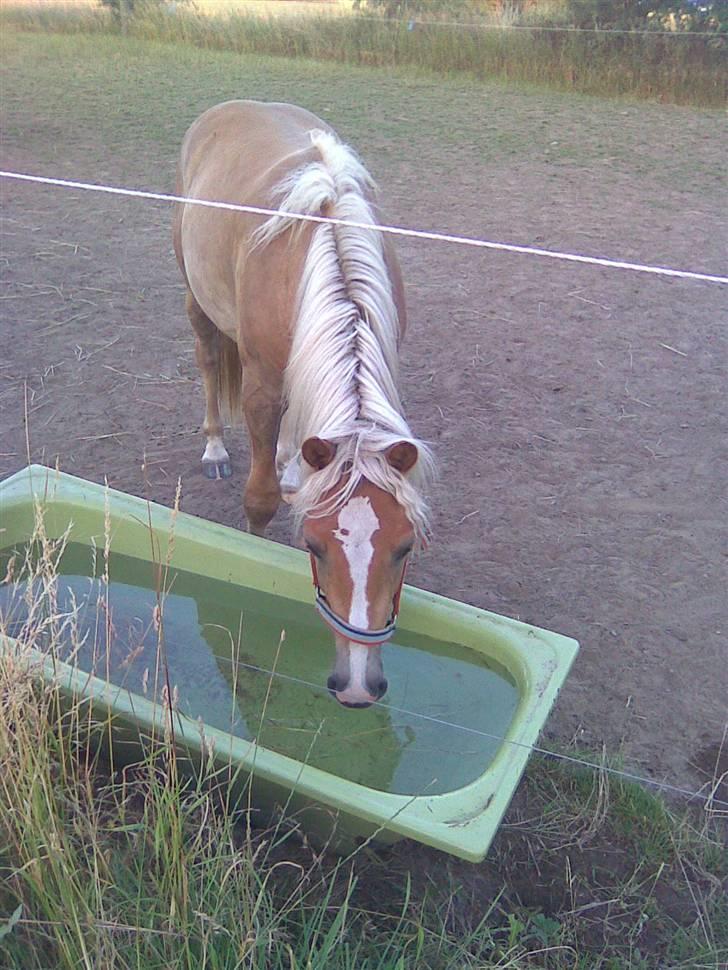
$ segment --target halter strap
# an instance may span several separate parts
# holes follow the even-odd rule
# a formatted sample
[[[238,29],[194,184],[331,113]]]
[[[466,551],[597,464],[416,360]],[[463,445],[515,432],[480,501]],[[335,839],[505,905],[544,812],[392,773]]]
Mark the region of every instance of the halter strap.
[[[394,635],[406,570],[406,563],[403,569],[401,578],[393,599],[391,615],[385,627],[379,630],[366,630],[353,626],[335,613],[330,606],[325,595],[319,584],[316,562],[315,557],[310,555],[312,573],[315,590],[315,603],[318,611],[326,623],[334,632],[355,643],[369,646],[373,646],[386,642]]]

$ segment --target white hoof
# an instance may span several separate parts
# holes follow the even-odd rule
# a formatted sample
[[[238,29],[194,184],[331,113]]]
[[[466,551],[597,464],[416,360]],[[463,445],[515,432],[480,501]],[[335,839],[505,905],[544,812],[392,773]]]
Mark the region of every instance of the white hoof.
[[[213,437],[208,440],[206,448],[202,458],[203,471],[206,477],[212,480],[229,478],[232,474],[232,468],[229,455],[222,442],[222,439],[218,437]]]

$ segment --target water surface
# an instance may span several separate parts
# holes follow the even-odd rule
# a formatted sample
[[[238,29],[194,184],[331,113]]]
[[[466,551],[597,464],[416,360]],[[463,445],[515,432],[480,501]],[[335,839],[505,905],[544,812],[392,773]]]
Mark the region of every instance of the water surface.
[[[499,742],[438,722],[447,721],[502,738],[518,705],[518,690],[505,672],[488,665],[482,656],[460,645],[443,643],[402,629],[382,650],[389,691],[381,703],[364,710],[342,708],[324,687],[334,660],[333,639],[311,605],[178,570],[161,570],[149,562],[111,553],[107,567],[103,555],[84,545],[68,544],[58,564],[55,580],[25,578],[20,569],[28,549],[0,550],[0,577],[5,576],[10,555],[16,553],[14,576],[0,586],[0,616],[11,635],[23,636],[53,615],[56,630],[61,629],[59,655],[135,693],[161,698],[166,670],[178,710],[192,718],[247,739],[257,738],[262,745],[368,787],[399,794],[435,794],[460,788],[480,776],[498,751]],[[429,716],[431,720],[392,708]]]

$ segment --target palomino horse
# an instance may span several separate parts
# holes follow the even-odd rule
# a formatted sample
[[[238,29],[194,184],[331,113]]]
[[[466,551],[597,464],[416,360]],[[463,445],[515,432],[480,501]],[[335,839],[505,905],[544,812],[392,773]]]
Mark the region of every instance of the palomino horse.
[[[188,288],[187,309],[196,337],[196,353],[206,392],[204,471],[209,478],[229,477],[232,466],[222,438],[221,403],[234,419],[242,407],[251,443],[251,466],[243,499],[250,531],[261,536],[283,498],[290,502],[310,554],[318,608],[336,636],[336,663],[327,685],[338,701],[347,706],[368,706],[386,692],[380,645],[392,636],[407,557],[427,533],[427,510],[422,494],[433,469],[429,450],[413,436],[403,414],[397,387],[398,346],[405,327],[403,286],[397,261],[387,240],[380,232],[329,223],[304,223],[287,214],[311,214],[370,224],[377,222],[373,182],[362,164],[322,120],[296,106],[233,100],[208,110],[191,126],[184,139],[178,173],[179,195],[275,209],[283,213],[270,217],[184,204],[176,208],[174,248]]]

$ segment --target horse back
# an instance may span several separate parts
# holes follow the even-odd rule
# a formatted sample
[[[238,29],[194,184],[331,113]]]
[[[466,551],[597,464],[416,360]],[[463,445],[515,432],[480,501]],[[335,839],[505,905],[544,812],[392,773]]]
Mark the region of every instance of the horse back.
[[[251,240],[265,220],[265,216],[181,204],[175,209],[174,246],[178,261],[189,288],[203,311],[224,334],[237,342],[244,363],[251,358],[282,373],[288,359],[298,286],[314,226],[308,223],[294,234],[286,233],[255,249]],[[275,190],[287,175],[321,159],[310,138],[311,130],[333,131],[327,123],[305,109],[293,105],[232,100],[209,109],[192,124],[184,138],[178,167],[177,193],[184,196],[268,208],[276,206]],[[398,263],[389,242],[385,238],[385,256],[398,309],[401,333],[405,327],[404,296]]]

